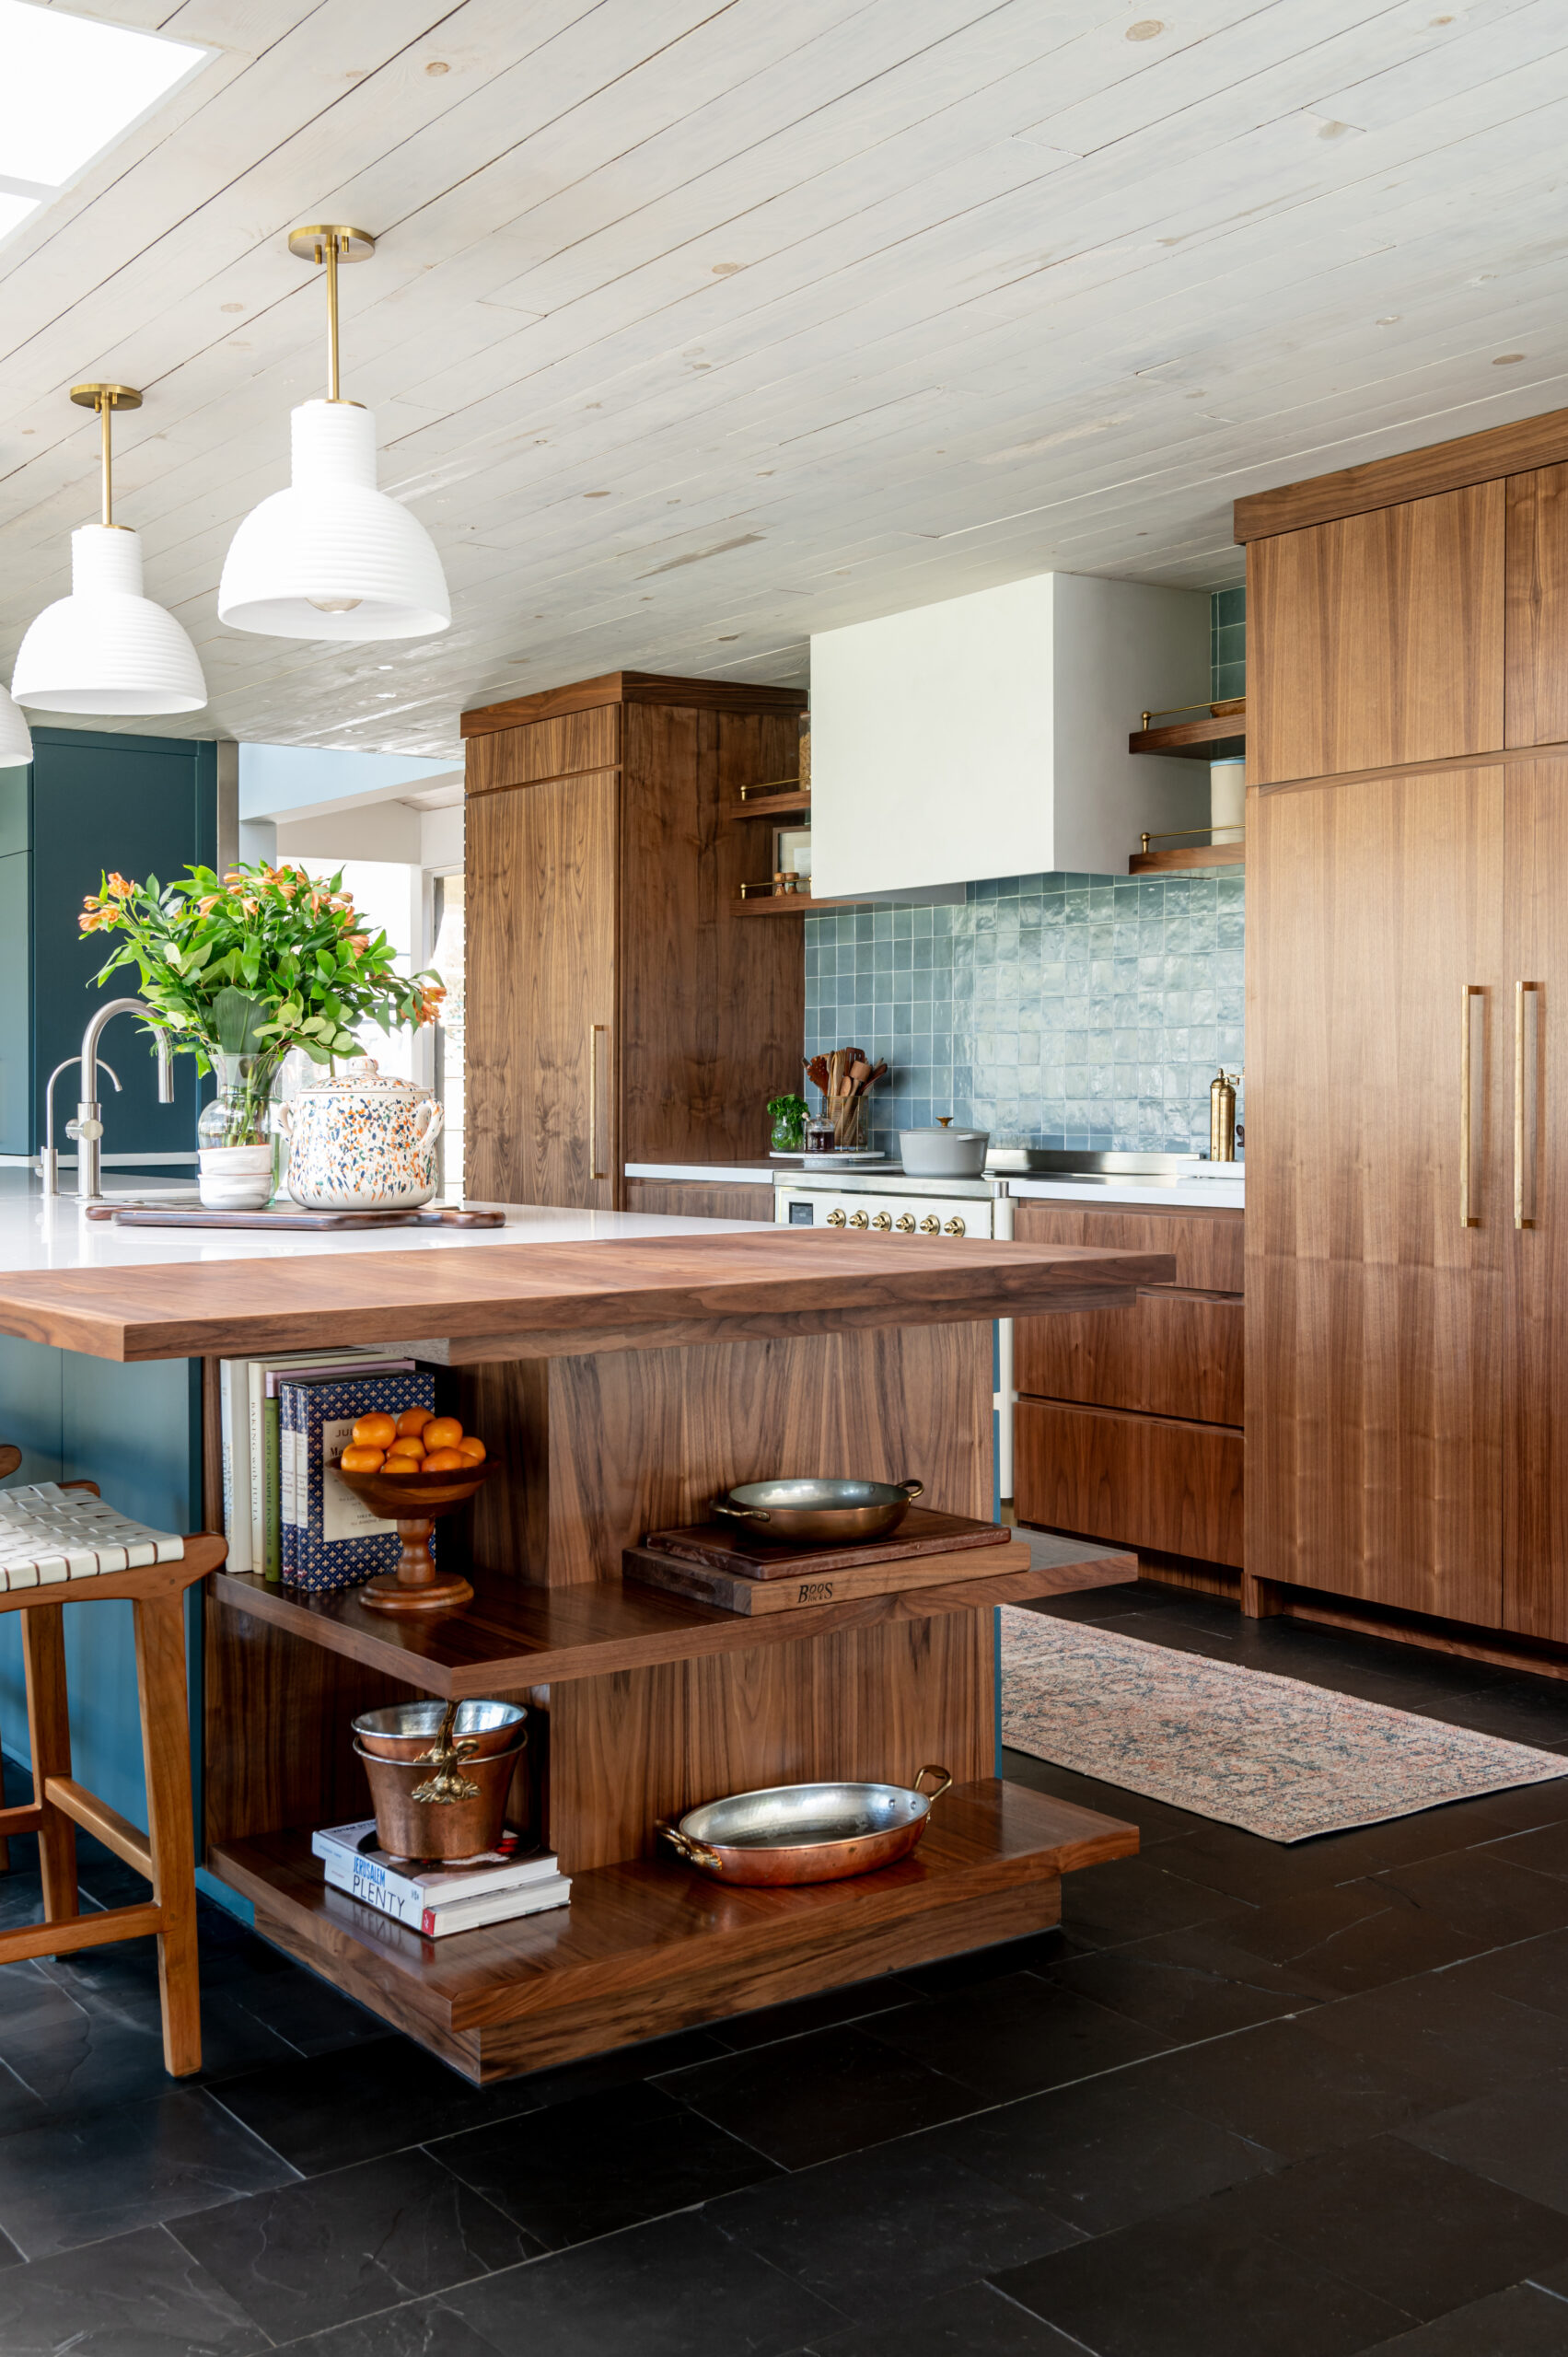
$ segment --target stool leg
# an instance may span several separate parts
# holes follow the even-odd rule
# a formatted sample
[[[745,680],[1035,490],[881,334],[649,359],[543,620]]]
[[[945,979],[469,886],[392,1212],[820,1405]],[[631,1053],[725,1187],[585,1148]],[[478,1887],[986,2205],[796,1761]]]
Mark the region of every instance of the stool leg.
[[[40,1844],[45,1920],[50,1922],[73,1921],[79,1913],[75,1824],[65,1814],[44,1798],[48,1777],[71,1778],[72,1762],[62,1605],[26,1607],[21,1615],[34,1798],[42,1808]]]
[[[134,1605],[140,1710],[148,1802],[148,1827],[154,1875],[154,1897],[163,1912],[163,1926],[157,1935],[165,2062],[170,2075],[185,2075],[201,2068],[202,2052],[185,1655],[183,1597],[137,1599]]]

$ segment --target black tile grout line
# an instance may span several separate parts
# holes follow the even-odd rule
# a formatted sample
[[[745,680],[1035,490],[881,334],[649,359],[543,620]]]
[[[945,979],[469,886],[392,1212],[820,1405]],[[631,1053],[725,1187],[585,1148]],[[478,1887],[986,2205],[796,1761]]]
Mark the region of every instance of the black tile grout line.
[[[1558,2291],[1530,2276],[1519,2279],[1519,2282],[1545,2295],[1568,2305],[1568,2290]]]

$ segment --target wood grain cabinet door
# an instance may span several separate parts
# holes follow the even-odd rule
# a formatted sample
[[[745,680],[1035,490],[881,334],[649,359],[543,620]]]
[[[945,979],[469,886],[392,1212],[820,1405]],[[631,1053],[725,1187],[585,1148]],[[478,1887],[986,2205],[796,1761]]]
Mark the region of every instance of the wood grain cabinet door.
[[[1502,1622],[1502,1317],[1512,1207],[1503,1139],[1512,1085],[1512,987],[1503,958],[1504,768],[1498,766],[1258,796],[1249,843],[1247,1295],[1247,1566],[1252,1573],[1493,1627]],[[1464,1023],[1470,1039],[1469,1110],[1462,1088]]]
[[[480,1200],[607,1210],[616,1204],[616,904],[619,776],[607,772],[470,795],[466,825],[469,1023],[466,1040],[467,1144],[466,1191]]]
[[[1515,764],[1507,773],[1508,1017],[1518,1037],[1507,1076],[1509,1180],[1504,1363],[1504,1626],[1523,1633],[1568,1643],[1568,896],[1562,884],[1568,854],[1568,759]]]
[[[1495,750],[1504,745],[1504,483],[1498,480],[1260,540],[1249,548],[1249,780],[1257,785]]]
[[[1509,477],[1506,483],[1506,745],[1520,748],[1568,740],[1568,465],[1558,464]]]

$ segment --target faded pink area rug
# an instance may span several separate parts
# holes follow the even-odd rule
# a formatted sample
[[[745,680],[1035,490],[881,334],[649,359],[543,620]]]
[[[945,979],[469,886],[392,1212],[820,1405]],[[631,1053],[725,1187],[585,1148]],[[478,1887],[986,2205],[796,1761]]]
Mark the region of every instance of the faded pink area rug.
[[[1002,1607],[1003,1739],[1005,1744],[1044,1760],[1283,1843],[1395,1818],[1446,1803],[1568,1775],[1568,1759],[1292,1679],[1012,1607]]]

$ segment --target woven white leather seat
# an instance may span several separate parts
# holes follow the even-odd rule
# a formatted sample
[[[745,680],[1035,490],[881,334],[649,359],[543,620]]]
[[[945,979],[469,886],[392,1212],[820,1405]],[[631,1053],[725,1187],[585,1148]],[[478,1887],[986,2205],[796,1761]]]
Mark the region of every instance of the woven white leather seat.
[[[88,1492],[49,1482],[0,1491],[0,1590],[19,1589],[83,1579],[183,1559],[186,1542],[179,1535],[155,1530],[119,1513],[111,1504]]]

